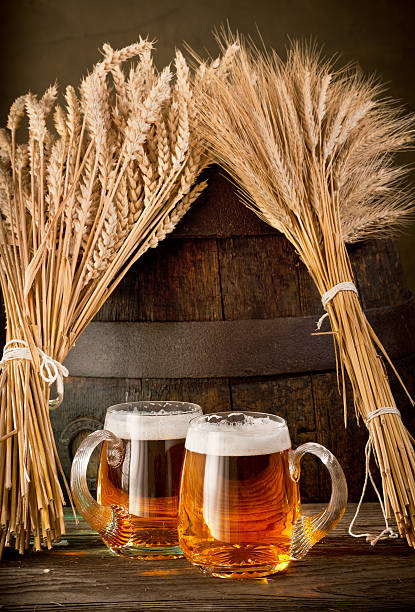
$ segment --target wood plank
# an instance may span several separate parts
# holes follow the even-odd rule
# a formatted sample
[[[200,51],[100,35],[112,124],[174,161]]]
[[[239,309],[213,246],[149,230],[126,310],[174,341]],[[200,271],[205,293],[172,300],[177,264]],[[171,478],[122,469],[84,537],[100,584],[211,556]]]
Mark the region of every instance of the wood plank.
[[[155,249],[150,249],[135,265],[117,289],[108,299],[94,319],[98,321],[199,321],[220,320],[222,316],[217,247],[215,239],[205,239],[195,240],[185,239],[181,240],[165,240]]]
[[[405,301],[410,297],[410,293],[406,285],[396,245],[391,239],[383,240],[370,240],[349,247],[349,251],[355,278],[363,308],[370,308],[395,304]]]
[[[224,316],[225,320],[236,319],[254,319],[296,316],[301,315],[298,293],[298,284],[294,251],[286,239],[281,234],[258,237],[238,237],[218,240],[219,257]]]
[[[392,391],[396,404],[400,410],[403,422],[411,434],[415,437],[415,410],[403,388],[390,366],[386,366],[387,373],[391,386]],[[409,355],[401,359],[394,360],[394,364],[399,374],[407,388],[412,398],[415,399],[415,378],[414,374],[415,368],[415,355]]]
[[[277,230],[260,220],[258,216],[247,208],[240,200],[233,184],[227,177],[226,172],[214,165],[204,171],[203,175],[208,181],[208,186],[193,205],[191,209],[177,226],[169,239],[173,239],[185,237],[212,237],[253,236],[277,234]]]
[[[202,612],[212,612],[216,610],[228,611],[239,610],[254,610],[258,611],[281,610],[293,610],[316,609],[315,605],[310,603],[309,599],[305,599],[298,598],[295,603],[280,602],[273,604],[270,602],[254,602],[250,599],[243,597],[239,597],[227,602],[221,601],[220,604],[206,603],[200,600],[194,601],[185,600],[176,602],[143,602],[139,600],[128,602],[117,602],[116,609],[122,611],[135,612],[149,610],[160,610],[164,611],[169,610],[180,612],[184,610],[194,610]],[[114,603],[109,603],[83,603],[81,609],[78,603],[72,604],[43,604],[41,608],[42,612],[48,612],[51,610],[64,610],[68,611],[75,610],[91,611],[114,612]],[[31,612],[35,609],[32,604],[9,608],[8,606],[1,608],[7,611]],[[343,602],[341,610],[355,610],[356,603],[353,599],[348,605]],[[324,608],[318,607],[317,610],[326,609],[329,603],[322,600],[319,604]],[[397,606],[389,609],[405,610],[414,608],[403,608]],[[339,610],[341,608],[329,608],[331,610]]]
[[[367,428],[361,420],[359,427],[354,414],[352,394],[350,385],[347,385],[346,394],[348,408],[347,423],[347,429],[344,423],[343,400],[337,386],[337,377],[335,372],[311,374],[316,426],[316,434],[315,441],[330,449],[340,462],[345,474],[348,485],[350,500],[356,501],[360,498],[364,476],[365,459],[364,448],[367,441]],[[327,501],[330,497],[331,489],[330,479],[324,466],[319,462],[318,468],[319,480],[319,499]],[[376,500],[375,494],[369,485],[366,500]],[[376,467],[372,472],[377,473]]]
[[[228,581],[206,577],[184,559],[169,561],[140,561],[113,556],[82,520],[79,528],[75,527],[73,521],[67,519],[68,533],[62,544],[50,552],[30,553],[21,558],[11,550],[6,550],[5,559],[0,568],[0,600],[4,610],[17,612],[31,610],[124,610],[244,610],[354,610],[364,608],[368,610],[406,610],[413,609],[415,591],[414,587],[415,555],[403,541],[383,541],[372,547],[362,540],[356,540],[346,535],[348,526],[356,505],[350,504],[340,524],[302,560],[291,564],[283,573],[259,580]],[[360,528],[376,531],[382,528],[381,514],[377,504],[364,504]],[[315,514],[322,506],[318,504],[304,507],[306,514]]]

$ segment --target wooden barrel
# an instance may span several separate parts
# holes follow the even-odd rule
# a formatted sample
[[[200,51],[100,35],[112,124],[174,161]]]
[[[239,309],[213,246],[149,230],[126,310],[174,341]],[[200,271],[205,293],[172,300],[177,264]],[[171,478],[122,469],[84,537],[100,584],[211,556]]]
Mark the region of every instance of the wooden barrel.
[[[348,425],[344,428],[343,407],[337,384],[332,337],[328,335],[312,336],[318,318],[323,312],[319,296],[305,268],[289,243],[282,235],[262,222],[239,202],[234,189],[216,167],[209,170],[209,187],[171,236],[144,256],[134,267],[88,328],[66,361],[72,375],[66,384],[64,404],[51,413],[59,453],[68,476],[75,447],[86,433],[101,426],[107,406],[127,400],[158,399],[184,400],[199,403],[207,413],[222,410],[253,410],[280,414],[287,419],[294,447],[306,441],[317,441],[331,449],[343,465],[349,485],[351,499],[358,499],[362,485],[366,426],[356,424],[350,389],[348,397]],[[415,312],[412,298],[404,282],[396,248],[390,240],[366,242],[349,248],[361,302],[410,390],[415,391],[413,376],[415,361]],[[302,478],[303,501],[326,500],[329,494],[329,484],[324,468],[312,459],[305,459]],[[406,423],[414,430],[414,412],[395,378],[391,376],[394,392]],[[89,476],[94,484],[94,466]]]

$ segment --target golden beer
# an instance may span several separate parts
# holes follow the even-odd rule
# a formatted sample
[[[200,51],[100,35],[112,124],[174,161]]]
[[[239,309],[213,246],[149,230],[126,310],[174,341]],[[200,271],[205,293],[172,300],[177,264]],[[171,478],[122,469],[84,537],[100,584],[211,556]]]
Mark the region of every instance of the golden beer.
[[[216,415],[202,417],[191,423],[186,441],[186,453],[182,475],[178,530],[180,545],[186,558],[206,572],[221,577],[258,577],[284,569],[291,559],[290,552],[293,526],[299,514],[299,499],[298,484],[291,479],[288,458],[290,443],[288,429],[271,415],[255,418],[246,413],[234,414],[227,420],[219,414],[215,423]]]
[[[178,544],[177,523],[180,477],[184,453],[184,443],[190,420],[202,414],[201,408],[194,404],[172,401],[143,401],[113,406],[107,410],[104,428],[87,436],[78,449],[73,462],[71,474],[71,484],[74,500],[82,516],[99,534],[108,547],[117,554],[141,559],[174,558],[183,556]],[[103,442],[97,481],[97,502],[89,493],[85,476],[89,459],[94,448]]]
[[[129,547],[147,547],[148,552],[157,553],[161,556],[162,552],[153,549],[178,546],[177,521],[180,477],[184,454],[185,438],[169,440],[123,440],[124,458],[114,466],[107,451],[108,442],[104,442],[102,450],[97,482],[97,501],[104,505],[115,505],[123,508],[129,513],[129,520],[133,527],[133,537],[129,543]],[[168,557],[181,556],[180,551],[171,551]],[[139,468],[139,472],[135,474],[134,464]],[[123,534],[119,533],[120,538],[124,540]]]

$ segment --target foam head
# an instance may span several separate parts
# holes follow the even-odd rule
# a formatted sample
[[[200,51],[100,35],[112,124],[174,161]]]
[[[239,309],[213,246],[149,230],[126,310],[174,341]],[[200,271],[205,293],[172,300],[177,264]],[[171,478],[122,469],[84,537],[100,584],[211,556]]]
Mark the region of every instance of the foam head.
[[[250,413],[235,412],[231,413],[221,413],[203,416],[192,421],[188,431],[185,446],[190,451],[208,455],[231,456],[244,456],[269,454],[286,450],[291,447],[291,443],[287,424],[281,417],[259,413]]]
[[[201,408],[195,404],[171,401],[144,401],[122,404],[110,407],[107,411],[104,427],[122,439],[141,440],[169,440],[185,438],[190,420],[202,414]]]

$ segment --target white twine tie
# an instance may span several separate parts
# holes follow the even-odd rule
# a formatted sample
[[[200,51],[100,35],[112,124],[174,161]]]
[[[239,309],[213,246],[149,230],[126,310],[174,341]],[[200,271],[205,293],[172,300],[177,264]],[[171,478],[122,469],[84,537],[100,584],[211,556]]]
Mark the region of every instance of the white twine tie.
[[[58,361],[48,355],[38,347],[36,347],[41,359],[40,370],[40,376],[50,387],[55,381],[58,397],[53,400],[49,400],[49,407],[57,407],[62,401],[64,393],[64,389],[63,378],[69,375],[68,369]],[[13,339],[5,345],[2,358],[0,362],[0,370],[4,368],[8,361],[23,359],[30,361],[32,360],[30,349],[26,341],[19,339]],[[12,347],[11,344],[18,344],[23,345],[18,347]]]
[[[391,538],[393,539],[399,537],[399,534],[394,532],[393,528],[389,526],[385,508],[382,498],[372,476],[370,469],[370,460],[372,449],[372,443],[369,430],[369,437],[365,447],[365,456],[366,460],[365,477],[361,496],[354,516],[349,526],[348,532],[351,536],[356,538],[365,537],[367,542],[369,542],[373,546],[380,540]],[[359,513],[366,489],[369,477],[378,498],[381,508],[385,523],[385,529],[378,535],[367,533],[355,534],[352,530]],[[369,428],[369,423],[376,417],[386,414],[396,414],[400,416],[399,410],[395,407],[383,407],[369,413],[366,418],[365,425]]]
[[[354,283],[350,281],[346,281],[337,284],[327,291],[321,296],[321,301],[324,308],[326,311],[326,305],[336,296],[338,292],[343,291],[351,291],[358,295],[357,289]],[[329,316],[327,312],[322,315],[317,323],[317,330],[320,330],[322,324],[325,318]]]

